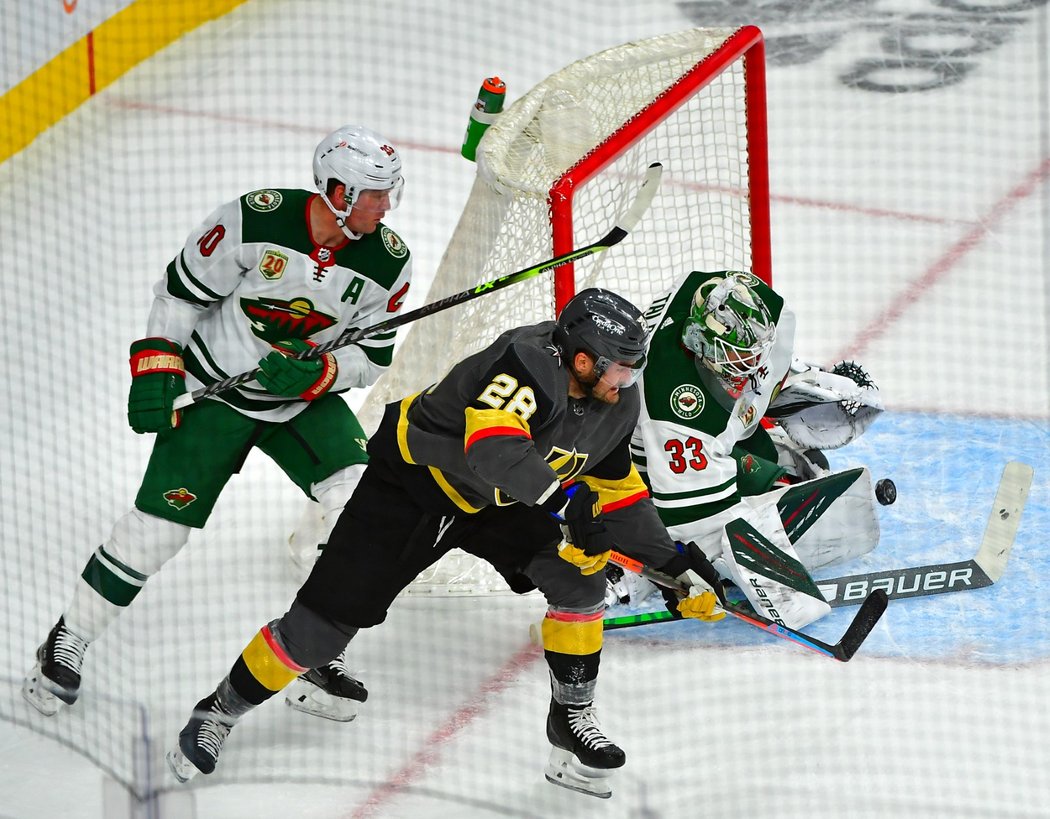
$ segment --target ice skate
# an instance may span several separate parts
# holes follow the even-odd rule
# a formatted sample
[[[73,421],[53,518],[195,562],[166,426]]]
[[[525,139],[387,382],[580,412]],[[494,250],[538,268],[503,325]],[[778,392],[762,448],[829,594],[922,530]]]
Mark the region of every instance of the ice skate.
[[[185,783],[198,773],[211,774],[214,770],[223,745],[237,719],[222,707],[215,692],[196,704],[188,722],[179,735],[178,745],[167,753],[166,760],[175,778],[181,783]]]
[[[328,664],[305,672],[288,689],[285,696],[286,704],[299,711],[335,721],[346,722],[352,721],[358,713],[359,705],[367,700],[367,691],[362,683],[348,673],[342,654]]]
[[[22,688],[23,696],[32,706],[46,716],[55,715],[63,704],[72,705],[78,698],[81,680],[81,669],[88,642],[65,627],[64,618],[60,618],[49,634],[47,640],[37,649],[37,663],[24,680]]]
[[[545,779],[554,784],[601,798],[609,798],[612,793],[609,780],[614,770],[623,766],[626,760],[624,752],[606,737],[599,726],[592,706],[566,706],[552,700],[547,722],[547,736],[553,747],[545,771]]]

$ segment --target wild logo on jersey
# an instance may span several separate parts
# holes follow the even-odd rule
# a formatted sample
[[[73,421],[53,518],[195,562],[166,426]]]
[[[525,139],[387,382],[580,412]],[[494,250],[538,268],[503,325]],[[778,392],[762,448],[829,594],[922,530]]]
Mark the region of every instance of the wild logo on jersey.
[[[335,318],[314,309],[312,302],[305,298],[297,298],[289,301],[280,299],[260,298],[256,299],[242,298],[240,304],[242,311],[249,320],[253,331],[257,336],[268,343],[294,338],[304,340],[336,324]]]
[[[166,502],[176,509],[181,510],[196,500],[196,496],[190,492],[184,487],[167,491],[163,495]]]
[[[587,453],[579,453],[574,448],[570,451],[553,445],[544,459],[556,473],[559,479],[563,484],[579,475],[583,470],[589,457]],[[506,506],[518,502],[497,488],[495,492],[495,501],[497,506]]]

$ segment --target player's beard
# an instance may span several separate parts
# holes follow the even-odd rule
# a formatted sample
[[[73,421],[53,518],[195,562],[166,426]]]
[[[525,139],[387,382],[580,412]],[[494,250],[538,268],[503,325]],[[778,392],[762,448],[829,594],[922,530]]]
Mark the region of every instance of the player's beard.
[[[582,377],[577,374],[575,375],[577,381],[586,393],[587,397],[611,405],[617,404],[620,398],[618,388],[612,387],[603,382],[592,373],[589,381],[585,381]]]

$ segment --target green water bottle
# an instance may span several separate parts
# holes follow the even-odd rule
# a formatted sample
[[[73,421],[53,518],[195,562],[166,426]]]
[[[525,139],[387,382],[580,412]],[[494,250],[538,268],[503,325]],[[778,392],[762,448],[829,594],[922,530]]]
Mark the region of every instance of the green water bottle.
[[[477,99],[470,112],[470,116],[461,149],[461,155],[471,161],[475,161],[478,143],[485,132],[502,110],[505,98],[506,88],[505,83],[498,77],[491,77],[485,79],[479,91]]]

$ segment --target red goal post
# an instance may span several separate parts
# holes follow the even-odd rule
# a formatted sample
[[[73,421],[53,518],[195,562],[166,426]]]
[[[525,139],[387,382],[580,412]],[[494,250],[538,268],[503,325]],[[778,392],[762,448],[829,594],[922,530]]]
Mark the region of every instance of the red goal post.
[[[662,182],[646,214],[623,242],[607,251],[416,322],[402,339],[390,369],[371,391],[359,414],[366,431],[374,430],[385,404],[427,387],[462,358],[483,348],[505,329],[555,318],[562,305],[579,289],[598,285],[622,294],[643,309],[679,277],[692,270],[742,269],[771,280],[763,36],[755,26],[734,29],[692,29],[619,45],[565,66],[512,103],[487,130],[477,149],[477,177],[424,302],[428,303],[596,241],[608,232],[633,198],[651,162],[663,164]],[[409,591],[474,593],[507,589],[489,566],[455,551],[422,575]]]
[[[767,126],[766,117],[765,51],[763,34],[756,26],[745,26],[733,33],[715,50],[697,62],[689,71],[566,172],[551,188],[549,196],[551,209],[552,255],[561,255],[578,246],[573,224],[573,205],[574,193],[650,132],[736,62],[740,61],[742,69],[746,123],[744,134],[748,160],[746,192],[749,204],[751,239],[751,272],[771,284]],[[555,274],[555,307],[557,314],[576,291],[573,264],[562,266]],[[743,195],[743,189],[737,189],[732,195]]]

